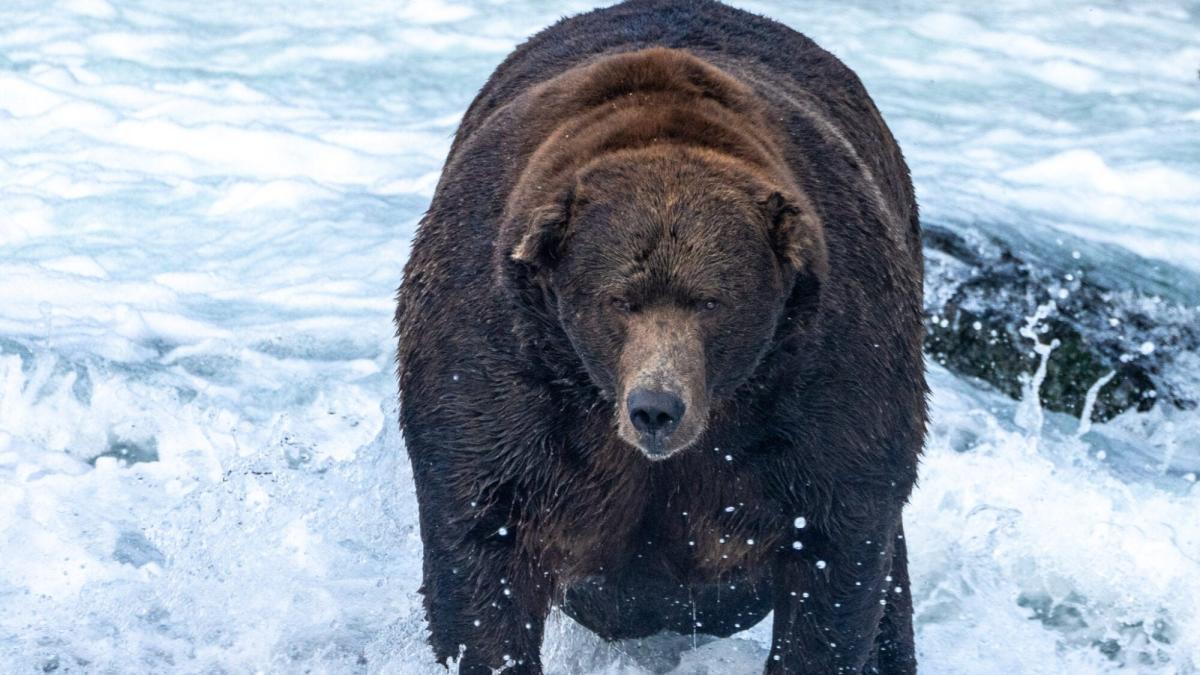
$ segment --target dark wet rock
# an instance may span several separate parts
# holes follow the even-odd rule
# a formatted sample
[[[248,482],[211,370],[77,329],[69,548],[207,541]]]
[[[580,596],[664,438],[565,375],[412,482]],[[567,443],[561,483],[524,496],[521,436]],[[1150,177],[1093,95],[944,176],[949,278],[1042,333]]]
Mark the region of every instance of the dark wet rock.
[[[1179,632],[1177,626],[1160,612],[1158,617],[1130,618],[1113,624],[1095,605],[1090,599],[1074,592],[1058,597],[1044,591],[1022,592],[1015,603],[1029,612],[1028,619],[1040,622],[1045,628],[1058,633],[1062,642],[1077,647],[1091,648],[1122,667],[1137,667],[1160,661],[1163,655],[1163,647],[1176,644]]]
[[[94,466],[99,458],[106,457],[111,457],[126,465],[131,465],[144,462],[155,462],[159,460],[159,456],[156,440],[152,437],[135,441],[110,435],[108,445],[105,450],[88,459],[88,463]]]
[[[1048,360],[1046,377],[1039,391],[1045,408],[1078,416],[1083,412],[1088,390],[1104,378],[1091,414],[1094,421],[1105,421],[1128,409],[1147,410],[1160,402],[1189,410],[1197,405],[1190,393],[1171,381],[1167,371],[1179,355],[1200,348],[1199,311],[1135,289],[1115,289],[1090,272],[1082,262],[1069,256],[1064,266],[1027,260],[997,240],[980,237],[975,242],[945,227],[925,227],[927,267],[926,315],[927,321],[926,350],[930,357],[958,374],[981,379],[1012,398],[1020,398],[1026,382],[1039,365],[1036,343],[1055,345]]]
[[[202,355],[186,356],[176,360],[177,364],[189,373],[196,376],[220,385],[231,386],[236,384],[238,380],[237,374],[241,361],[233,356],[217,354],[204,354]]]
[[[23,371],[28,371],[32,366],[34,357],[32,351],[20,342],[9,338],[0,337],[0,356],[11,354],[15,355],[20,359]]]
[[[114,549],[113,558],[118,562],[131,565],[139,568],[150,563],[154,563],[161,567],[165,566],[165,556],[157,547],[138,531],[125,531],[119,535]]]

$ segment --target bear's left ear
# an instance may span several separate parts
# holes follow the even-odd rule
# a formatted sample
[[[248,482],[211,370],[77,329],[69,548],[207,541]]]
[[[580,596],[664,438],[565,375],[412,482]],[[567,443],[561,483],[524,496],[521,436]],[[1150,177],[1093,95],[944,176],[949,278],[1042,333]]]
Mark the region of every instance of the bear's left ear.
[[[763,204],[767,217],[772,244],[781,261],[798,273],[804,273],[814,276],[819,281],[824,281],[828,273],[827,252],[821,220],[803,203],[779,191],[774,191],[765,200]]]
[[[550,269],[557,263],[566,239],[569,218],[575,199],[574,195],[575,191],[573,186],[551,202],[531,209],[523,218],[524,222],[520,225],[523,229],[511,254],[513,260],[527,264],[536,269]]]

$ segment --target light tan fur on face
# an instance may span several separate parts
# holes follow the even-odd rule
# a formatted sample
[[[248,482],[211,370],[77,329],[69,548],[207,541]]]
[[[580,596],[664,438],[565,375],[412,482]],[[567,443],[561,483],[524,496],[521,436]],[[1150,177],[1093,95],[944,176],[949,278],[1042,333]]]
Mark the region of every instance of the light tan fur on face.
[[[664,459],[694,443],[706,428],[709,406],[705,377],[705,354],[697,319],[691,312],[675,307],[658,307],[636,312],[628,317],[625,344],[620,358],[617,415],[618,433],[623,440],[640,449],[651,459]],[[670,391],[680,396],[685,406],[685,415],[667,441],[664,454],[652,454],[642,447],[638,433],[629,417],[627,401],[629,394],[639,388]]]

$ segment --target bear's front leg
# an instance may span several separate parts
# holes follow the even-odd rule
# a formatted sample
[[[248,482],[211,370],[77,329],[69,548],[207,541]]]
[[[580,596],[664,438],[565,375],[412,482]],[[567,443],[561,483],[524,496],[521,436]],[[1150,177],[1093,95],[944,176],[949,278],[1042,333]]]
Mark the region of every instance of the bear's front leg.
[[[890,580],[885,577],[888,589],[884,614],[875,647],[874,671],[869,667],[867,672],[882,675],[916,675],[917,667],[912,623],[913,617],[913,606],[907,567],[906,543],[902,524],[895,536]]]
[[[896,590],[895,580],[890,575],[896,550],[896,537],[900,530],[896,525],[832,537],[822,537],[800,550],[785,549],[777,556],[774,566],[774,619],[771,650],[765,669],[766,675],[821,675],[837,673],[859,675],[870,658],[887,604]]]
[[[434,525],[423,518],[422,528],[425,545],[423,587],[432,647],[439,662],[446,664],[450,658],[458,658],[459,675],[490,675],[496,668],[515,675],[538,675],[542,672],[540,654],[545,619],[549,609],[552,579],[536,572],[533,564],[517,558],[514,532],[497,528],[487,533],[471,530],[463,531],[445,524]]]

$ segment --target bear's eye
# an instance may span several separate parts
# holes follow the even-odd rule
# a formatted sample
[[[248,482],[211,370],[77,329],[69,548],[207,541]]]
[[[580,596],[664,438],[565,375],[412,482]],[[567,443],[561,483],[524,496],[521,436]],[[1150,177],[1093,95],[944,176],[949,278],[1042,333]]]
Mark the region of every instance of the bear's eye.
[[[713,299],[708,299],[701,302],[702,308],[707,311],[712,311],[716,310],[719,306],[719,302]]]
[[[621,312],[627,312],[631,311],[632,307],[631,303],[627,299],[620,297],[613,297],[609,300],[614,308]]]

